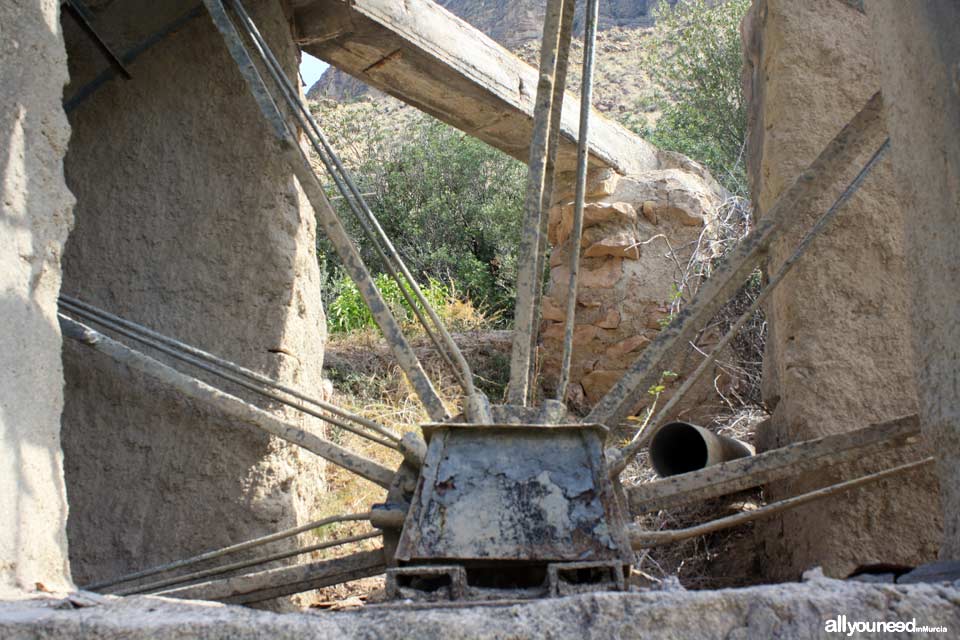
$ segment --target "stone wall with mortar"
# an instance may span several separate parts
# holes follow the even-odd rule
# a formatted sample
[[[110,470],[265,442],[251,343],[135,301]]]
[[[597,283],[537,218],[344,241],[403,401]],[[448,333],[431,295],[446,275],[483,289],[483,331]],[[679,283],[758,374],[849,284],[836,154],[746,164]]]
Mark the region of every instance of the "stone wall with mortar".
[[[129,64],[132,80],[113,79],[69,114],[74,133],[66,160],[67,182],[77,197],[76,222],[64,259],[64,289],[74,296],[301,389],[319,395],[325,330],[316,257],[314,213],[270,140],[269,132],[223,41],[204,12]],[[249,430],[73,343],[65,348],[66,404],[63,423],[66,478],[71,510],[68,527],[72,568],[79,585],[299,524],[315,516],[324,487],[322,460],[278,440]],[[126,51],[193,6],[193,2],[135,2],[96,3],[94,25],[115,50]],[[245,3],[291,78],[296,76],[298,57],[283,4],[274,0]],[[109,65],[70,17],[63,17],[72,78],[69,96]],[[320,422],[289,414],[290,420],[308,429],[321,430]],[[280,412],[231,387],[231,391]]]
[[[585,209],[569,397],[572,406],[583,410],[595,404],[625,372],[671,316],[671,306],[694,247],[700,244],[703,258],[710,258],[712,225],[725,192],[705,170],[676,154],[660,152],[659,169],[623,176],[610,169],[590,171]],[[573,174],[561,174],[557,180],[556,205],[549,211],[550,274],[542,308],[543,378],[548,393],[552,393],[561,365],[569,273],[569,238],[573,223]],[[696,421],[710,416],[718,409],[711,379],[685,399],[678,411],[684,418]],[[677,373],[686,373],[699,363],[699,356],[691,355],[670,367]],[[654,399],[646,394],[636,399],[637,411]],[[718,336],[706,335],[701,344],[706,350]],[[683,377],[668,382],[665,400]],[[685,298],[696,292],[686,290]]]
[[[63,245],[71,224],[73,199],[64,183],[63,160],[69,137],[69,127],[59,103],[67,76],[66,56],[58,18],[58,0],[31,0],[16,3],[0,2],[0,315],[2,327],[0,334],[0,590],[64,589],[70,585],[65,529],[67,513],[60,442],[60,417],[63,404],[63,376],[60,353],[61,337],[56,315],[61,278],[60,267]]]
[[[922,429],[937,451],[944,518],[943,559],[960,560],[960,365],[960,249],[956,240],[960,237],[960,86],[960,5],[944,0],[915,4],[889,0],[872,0],[868,5],[892,143],[892,158],[901,201],[912,204],[902,217],[908,258],[908,285],[912,304],[913,342],[917,365],[918,391]]]
[[[777,291],[766,309],[770,330],[765,358],[764,397],[774,415],[758,434],[760,450],[853,429],[917,410],[915,373],[908,329],[915,311],[910,306],[902,219],[913,217],[915,202],[898,198],[888,157],[877,168]],[[832,0],[755,0],[743,24],[745,47],[745,92],[749,105],[749,166],[754,207],[761,217],[807,164],[880,87],[880,72],[873,58],[873,38],[867,18],[849,4]],[[916,563],[935,557],[941,529],[936,475],[930,469],[784,513],[757,526],[764,570],[769,578],[795,579],[803,569],[820,564],[831,575],[844,575],[859,565],[873,562]],[[767,499],[783,497],[904,459],[916,459],[922,452],[909,450],[896,457],[874,459],[766,488]],[[767,270],[772,273],[791,252],[810,223],[824,213],[848,176],[836,176],[833,193],[810,209],[794,212],[803,222],[773,245]]]

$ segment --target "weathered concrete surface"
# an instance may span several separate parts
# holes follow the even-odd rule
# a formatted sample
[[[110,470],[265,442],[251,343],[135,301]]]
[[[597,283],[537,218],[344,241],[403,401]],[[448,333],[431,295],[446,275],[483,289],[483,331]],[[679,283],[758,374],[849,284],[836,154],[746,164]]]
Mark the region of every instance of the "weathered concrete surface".
[[[773,448],[909,413],[916,408],[916,385],[908,329],[914,310],[910,309],[902,218],[914,219],[914,202],[897,198],[889,157],[883,161],[773,296],[766,310],[770,326],[765,362],[765,400],[774,412],[766,430],[759,434],[761,449]],[[743,26],[746,45],[745,93],[749,103],[749,167],[754,204],[761,217],[796,176],[880,87],[880,72],[873,59],[873,38],[867,18],[848,4],[834,0],[755,0]],[[930,470],[794,510],[758,527],[767,577],[792,579],[809,566],[819,563],[829,575],[844,575],[859,564],[873,562],[917,563],[934,558],[939,543],[941,522],[935,473]],[[920,457],[919,451],[906,451],[901,457],[873,460],[766,489],[770,499],[798,493],[880,465]],[[836,176],[835,191],[809,210],[795,211],[804,222],[773,246],[768,271],[777,270],[809,225],[826,210],[833,198],[859,167],[852,167],[848,175]]]
[[[70,129],[59,105],[67,74],[66,57],[58,20],[59,2],[53,0],[0,3],[0,320],[0,532],[0,591],[10,588],[35,589],[38,583],[57,590],[70,586],[65,530],[67,511],[60,444],[60,416],[63,404],[63,374],[60,358],[61,338],[56,316],[56,301],[61,284],[60,267],[63,244],[71,224],[73,199],[63,181],[63,161]]]
[[[113,80],[70,114],[74,133],[66,162],[67,179],[77,197],[76,228],[70,238],[64,263],[64,289],[84,300],[312,393],[319,393],[325,332],[315,251],[314,215],[287,167],[271,145],[268,130],[224,44],[206,15],[201,15],[130,64],[133,80]],[[67,382],[64,421],[65,464],[71,511],[68,528],[75,579],[81,584],[281,529],[309,520],[323,492],[322,461],[279,440],[235,426],[206,407],[188,402],[142,375],[122,368],[72,343],[64,352]],[[139,2],[105,3],[97,14],[96,25],[115,49],[125,51],[195,4],[191,2]],[[297,58],[284,8],[274,0],[245,3],[289,74],[296,74]],[[65,17],[72,78],[69,95],[107,65],[85,36]],[[319,422],[291,414],[287,418],[307,429],[321,430]]]
[[[923,430],[937,452],[945,529],[941,557],[960,560],[960,365],[960,248],[957,243],[960,227],[960,8],[957,3],[944,0],[913,4],[887,0],[870,0],[868,7],[892,140],[892,156],[901,202],[911,203],[903,215],[913,327],[913,343],[917,366],[919,403]]]
[[[336,613],[274,614],[236,607],[144,597],[109,601],[96,606],[74,609],[55,600],[0,603],[0,635],[9,640],[148,638],[162,640],[202,637],[209,640],[268,638],[278,640],[311,638],[337,640],[348,638],[379,639],[538,639],[581,638],[588,640],[657,638],[745,640],[755,638],[800,639],[830,637],[825,631],[826,622],[844,613],[852,621],[916,621],[917,626],[945,626],[951,633],[960,627],[960,585],[883,585],[822,580],[734,590],[684,592],[601,593],[538,601],[524,604],[452,608],[403,606],[365,608],[357,611]],[[880,634],[874,637],[910,637],[908,633]]]
[[[430,0],[356,0],[348,4],[337,0],[293,0],[298,42],[304,50],[367,83],[522,160],[527,161],[538,72],[487,36]],[[591,163],[596,166],[609,166],[625,174],[659,168],[655,147],[594,111],[590,129]],[[570,170],[575,164],[579,99],[569,95],[565,99],[562,120],[563,137],[557,165]]]

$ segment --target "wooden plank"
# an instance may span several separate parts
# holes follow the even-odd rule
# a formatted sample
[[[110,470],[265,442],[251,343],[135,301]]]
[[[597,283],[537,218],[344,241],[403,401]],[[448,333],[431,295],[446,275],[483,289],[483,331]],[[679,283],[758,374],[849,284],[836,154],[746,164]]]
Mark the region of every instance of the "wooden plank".
[[[906,445],[917,441],[920,436],[919,418],[914,414],[848,432],[797,443],[749,457],[713,466],[697,471],[670,477],[644,484],[625,488],[630,512],[635,515],[684,505],[692,502],[714,498],[822,468],[858,459],[867,454]]]
[[[386,571],[385,557],[382,548],[359,552],[343,557],[307,564],[261,571],[202,583],[161,592],[154,595],[184,599],[213,600],[233,604],[250,604],[381,574]]]
[[[535,93],[538,82],[537,71],[477,29],[429,0],[355,0],[349,4],[335,0],[301,1],[295,15],[297,42],[304,50],[359,79],[523,161],[528,161]],[[657,148],[594,110],[591,115],[590,162],[593,167],[611,167],[626,174],[659,168]],[[558,171],[574,170],[579,124],[577,97],[567,95],[561,117],[561,143],[558,156]]]

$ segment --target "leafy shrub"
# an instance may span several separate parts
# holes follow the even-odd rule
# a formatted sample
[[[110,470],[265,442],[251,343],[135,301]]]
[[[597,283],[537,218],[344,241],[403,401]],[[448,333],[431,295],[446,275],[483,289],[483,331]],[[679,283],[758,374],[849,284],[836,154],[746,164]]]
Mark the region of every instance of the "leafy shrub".
[[[315,109],[335,148],[339,149],[377,219],[420,284],[440,280],[454,285],[465,299],[472,300],[502,322],[509,319],[515,298],[516,254],[519,237],[525,175],[524,165],[490,146],[426,116],[404,114],[401,121],[385,116],[374,103],[364,102],[343,107],[319,104]],[[385,266],[344,201],[331,189],[331,199],[372,272],[384,272]],[[338,259],[324,239],[320,240],[318,250],[330,274],[339,267]]]
[[[664,2],[657,11],[657,23],[650,36],[644,40],[642,59],[652,79],[660,89],[659,102],[664,112],[651,132],[641,117],[626,117],[624,123],[662,148],[680,152],[707,166],[716,178],[734,195],[747,197],[744,150],[746,131],[746,115],[741,85],[742,54],[739,24],[750,4],[750,0],[679,0],[672,8]]]
[[[346,275],[341,274],[334,282],[330,299],[326,306],[328,329],[334,333],[346,333],[359,330],[376,328],[376,324],[357,287]],[[450,330],[460,331],[480,329],[491,324],[491,319],[471,303],[469,299],[459,299],[454,290],[439,280],[429,279],[428,283],[420,288],[424,297]],[[400,323],[410,329],[418,322],[398,283],[386,274],[379,274],[374,280],[386,304]]]

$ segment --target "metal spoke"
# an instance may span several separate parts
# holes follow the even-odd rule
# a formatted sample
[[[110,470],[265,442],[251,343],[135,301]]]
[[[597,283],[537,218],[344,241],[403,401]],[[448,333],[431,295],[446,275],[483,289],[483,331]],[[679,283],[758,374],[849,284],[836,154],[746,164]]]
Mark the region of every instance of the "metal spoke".
[[[589,127],[592,97],[593,72],[599,4],[598,0],[587,0],[584,53],[581,86],[580,119],[579,126],[573,227],[570,234],[569,263],[569,276],[564,326],[564,335],[560,374],[555,399],[559,402],[565,402],[567,388],[569,383],[573,347],[580,261],[580,247],[583,229],[584,208],[588,162]]]
[[[231,604],[250,604],[385,573],[386,561],[382,547],[371,551],[362,551],[338,558],[307,564],[261,571],[163,591],[156,594],[168,597],[192,599],[214,600]]]
[[[328,200],[322,185],[305,152],[297,142],[298,137],[279,110],[244,45],[221,0],[203,0],[206,7],[273,133],[316,214],[318,221],[337,252],[344,269],[355,283],[394,354],[431,419],[442,421],[448,417],[448,412],[403,333],[401,328],[381,295],[360,255]]]
[[[64,335],[104,354],[121,364],[128,366],[156,379],[185,396],[199,401],[230,416],[244,424],[257,428],[303,448],[389,490],[395,473],[378,463],[336,445],[315,434],[287,423],[270,413],[177,370],[102,334],[59,312],[58,317]]]
[[[615,427],[627,417],[639,398],[656,383],[667,362],[676,356],[692,339],[696,331],[711,319],[741,285],[766,254],[768,247],[784,226],[796,217],[791,214],[797,209],[807,209],[832,186],[834,177],[841,174],[861,153],[877,148],[886,137],[882,98],[878,92],[825,148],[814,162],[798,176],[791,187],[782,195],[749,236],[744,239],[719,266],[697,295],[647,347],[627,372],[597,404],[585,420]]]
[[[382,531],[374,531],[319,543],[300,548],[279,552],[249,560],[239,561],[225,565],[153,582],[148,584],[118,590],[111,593],[115,595],[129,595],[153,592],[163,588],[180,585],[206,578],[253,566],[261,565],[313,552],[337,547],[383,536]]]
[[[429,338],[452,370],[467,395],[476,394],[469,366],[441,320],[426,298],[366,202],[360,191],[316,122],[308,108],[303,104],[265,40],[239,0],[228,0],[231,7],[240,19],[244,29],[272,78],[281,92],[288,107],[301,126],[344,199],[349,205],[391,276],[398,284],[401,292]],[[423,315],[424,310],[429,317],[429,321]]]
[[[777,272],[733,325],[715,346],[711,352],[697,367],[651,420],[635,434],[630,443],[620,451],[621,456],[610,464],[611,474],[619,474],[634,457],[647,445],[659,426],[670,414],[682,399],[705,373],[711,365],[776,288],[790,272],[813,242],[827,227],[839,211],[857,191],[876,164],[882,159],[890,145],[889,137],[873,155],[827,211],[817,221],[800,242],[794,252],[781,266]]]
[[[820,500],[868,484],[913,471],[935,462],[935,457],[928,457],[918,461],[894,467],[890,469],[856,478],[769,504],[754,510],[718,519],[699,525],[683,529],[667,531],[644,531],[634,524],[628,526],[631,544],[634,549],[640,549],[668,544],[703,535],[720,530],[737,526],[795,508],[816,500]]]
[[[510,381],[508,389],[508,400],[512,405],[527,406],[531,392],[533,355],[537,332],[537,300],[543,265],[541,246],[545,246],[543,238],[544,198],[553,181],[548,171],[551,132],[562,108],[563,91],[556,91],[558,83],[565,83],[565,73],[560,78],[558,59],[562,51],[569,48],[569,33],[565,47],[561,41],[565,35],[563,27],[564,5],[575,0],[548,0],[540,56],[540,72],[534,114],[534,127],[530,150],[527,188],[524,209],[524,218],[518,253],[520,257],[517,279],[517,299],[514,318],[515,328],[511,358]]]
[[[108,580],[91,583],[84,585],[83,589],[92,591],[144,578],[174,570],[191,566],[222,557],[229,554],[243,551],[295,536],[327,525],[344,522],[370,520],[371,512],[364,513],[348,514],[333,516],[314,521],[278,532],[207,552],[181,560],[146,569]]]
[[[101,325],[127,337],[147,345],[175,358],[241,386],[265,397],[279,402],[384,446],[399,450],[400,437],[385,427],[367,419],[320,400],[315,399],[252,371],[191,346],[158,333],[70,297],[61,295],[61,306],[73,314]],[[357,428],[343,421],[318,412],[298,403],[266,390],[259,385],[277,389],[343,418],[357,423],[385,437],[380,438]],[[257,383],[251,385],[250,379]]]

